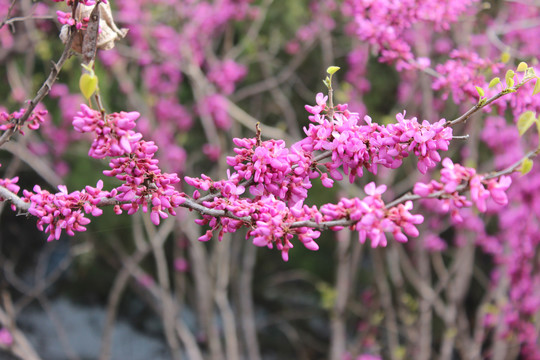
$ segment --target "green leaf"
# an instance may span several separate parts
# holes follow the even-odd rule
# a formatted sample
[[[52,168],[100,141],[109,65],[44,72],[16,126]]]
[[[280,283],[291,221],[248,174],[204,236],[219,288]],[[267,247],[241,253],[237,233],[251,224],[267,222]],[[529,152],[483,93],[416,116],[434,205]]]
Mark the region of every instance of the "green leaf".
[[[513,70],[508,70],[506,73],[505,78],[507,86],[508,87],[512,87],[514,84],[514,80],[513,78],[515,74]]]
[[[483,97],[485,94],[484,90],[480,87],[479,86],[475,86],[476,89],[478,94],[479,94],[480,97]]]
[[[321,305],[324,309],[328,310],[332,309],[333,306],[336,300],[337,295],[337,291],[331,286],[323,282],[319,282],[316,286],[320,294]]]
[[[403,346],[398,346],[394,351],[393,353],[394,357],[400,360],[404,359],[407,353],[407,349]]]
[[[447,328],[444,334],[445,337],[450,338],[455,338],[458,333],[458,329],[455,327],[450,327],[448,328]]]
[[[515,83],[513,78],[508,78],[506,81],[507,86],[510,88],[514,86],[514,82]]]
[[[501,55],[501,62],[505,63],[509,61],[511,56],[508,52],[503,52]]]
[[[536,77],[536,82],[532,95],[535,95],[540,92],[540,78],[538,77]]]
[[[324,85],[328,88],[332,87],[331,86],[331,82],[329,77],[325,77],[327,78],[323,80]]]
[[[531,111],[527,111],[520,116],[517,123],[517,127],[520,135],[521,136],[528,130],[535,121],[536,119],[535,113]]]
[[[527,158],[525,159],[524,159],[520,168],[520,171],[522,175],[524,175],[528,173],[532,170],[533,165],[533,161],[531,159]]]
[[[94,65],[94,61],[93,60],[86,64],[81,64],[81,67],[86,70],[86,72],[90,74],[90,75],[94,75],[94,71],[93,69]]]
[[[329,75],[333,75],[335,73],[339,70],[340,70],[340,67],[336,66],[331,66],[327,68],[327,72]]]
[[[488,88],[492,88],[498,84],[500,83],[500,78],[498,77],[496,77],[490,81]]]
[[[518,72],[523,72],[527,70],[528,66],[526,62],[520,62],[516,70]]]
[[[80,78],[79,84],[81,92],[86,99],[89,99],[95,92],[97,90],[98,80],[97,76],[94,74],[83,73]]]

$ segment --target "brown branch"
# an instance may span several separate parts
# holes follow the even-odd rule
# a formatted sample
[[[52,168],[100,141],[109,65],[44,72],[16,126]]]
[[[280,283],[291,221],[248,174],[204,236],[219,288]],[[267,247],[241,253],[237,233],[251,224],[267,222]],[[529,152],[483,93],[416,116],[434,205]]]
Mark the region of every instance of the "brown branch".
[[[540,149],[537,149],[528,153],[521,159],[512,165],[500,171],[490,173],[483,178],[486,180],[497,178],[503,175],[508,175],[516,171],[522,164],[526,159],[530,159],[535,157],[540,153]],[[442,197],[447,193],[443,190],[433,193],[426,197],[421,196],[413,194],[409,192],[396,199],[390,203],[386,204],[386,208],[390,208],[400,203],[403,203],[409,200],[418,200],[424,198],[438,198]],[[456,191],[460,192],[468,188],[468,184],[463,184],[459,185],[456,189]]]
[[[0,147],[12,138],[12,137],[28,119],[35,108],[43,99],[48,94],[56,80],[62,67],[69,58],[71,54],[71,47],[77,32],[76,33],[74,25],[71,29],[71,33],[66,43],[62,54],[57,63],[52,62],[52,68],[48,77],[36,94],[36,95],[33,99],[29,101],[24,114],[20,118],[16,120],[15,126],[5,131],[0,137]]]
[[[8,19],[10,16],[15,4],[17,0],[12,0],[12,1],[8,9],[6,16],[0,25],[0,29],[6,24],[8,23],[9,19]]]
[[[447,122],[443,125],[446,127],[453,126],[460,123],[465,122],[473,115],[480,110],[484,108],[500,98],[508,94],[516,92],[518,89],[526,83],[532,80],[534,78],[528,78],[523,80],[518,84],[512,87],[506,89],[494,95],[488,99],[483,99],[476,104],[466,112],[462,115],[455,119]]]
[[[25,201],[21,198],[6,188],[2,186],[0,186],[0,197],[12,203],[18,210],[23,212],[27,211],[30,207],[30,203]]]
[[[55,17],[49,15],[45,15],[37,16],[30,15],[28,16],[18,17],[14,17],[3,21],[0,25],[0,29],[5,25],[11,25],[16,22],[20,22],[28,20],[53,20],[54,18]]]
[[[221,210],[209,208],[199,203],[200,199],[196,201],[189,198],[186,198],[184,203],[179,206],[196,211],[202,215],[207,215],[218,218],[225,217],[241,221],[247,224],[251,224],[253,220],[250,216],[239,217],[226,210]],[[320,230],[327,230],[334,227],[348,227],[356,224],[358,220],[343,219],[319,222],[308,220],[298,221],[288,224],[288,227],[292,229],[302,227],[307,227]],[[443,189],[424,197],[409,192],[386,204],[386,209],[389,209],[407,201],[413,201],[422,199],[437,198],[442,198],[449,196]],[[540,153],[540,148],[526,154],[523,158],[505,169],[500,171],[491,173],[483,178],[487,180],[510,174],[516,171],[525,159],[529,159],[534,157]],[[21,211],[27,211],[30,207],[30,203],[26,202],[18,196],[4,187],[0,186],[0,196],[13,204]],[[114,199],[104,198],[96,205],[100,207],[115,205],[125,203]],[[469,188],[469,183],[462,183],[456,189],[457,192],[462,192]],[[208,199],[221,196],[217,194],[209,194],[204,197]]]

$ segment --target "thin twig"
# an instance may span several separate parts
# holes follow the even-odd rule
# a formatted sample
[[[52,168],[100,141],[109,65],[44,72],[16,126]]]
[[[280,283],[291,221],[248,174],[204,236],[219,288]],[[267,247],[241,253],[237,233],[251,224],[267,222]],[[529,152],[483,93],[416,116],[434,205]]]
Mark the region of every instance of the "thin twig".
[[[247,224],[251,224],[253,220],[250,216],[239,217],[226,210],[222,210],[209,208],[187,197],[184,203],[179,206],[196,211],[203,215],[207,215],[218,218],[225,217],[242,221]],[[356,224],[359,220],[342,219],[329,221],[317,222],[311,220],[297,221],[289,224],[288,227],[292,229],[302,227],[307,227],[322,230],[327,230],[334,227],[347,227]],[[441,198],[447,196],[444,190],[441,190],[426,196],[417,195],[409,192],[391,202],[386,204],[386,208],[389,209],[401,203],[422,199],[431,198]],[[511,166],[501,171],[491,173],[483,178],[487,180],[510,174],[517,170],[524,160],[532,158],[540,153],[540,148],[526,154],[523,158]],[[0,197],[9,201],[22,211],[27,211],[30,207],[30,203],[25,202],[20,197],[0,185]],[[101,207],[120,204],[120,202],[114,199],[103,198],[97,205]],[[465,190],[469,187],[469,183],[462,183],[456,189],[457,193]]]
[[[12,0],[12,1],[8,9],[6,16],[0,25],[0,29],[7,23],[15,4],[18,1],[16,0]]]
[[[52,68],[50,74],[33,99],[29,101],[24,114],[17,120],[15,125],[4,132],[0,138],[0,147],[12,137],[16,131],[19,131],[20,127],[26,122],[35,108],[50,91],[59,74],[60,70],[71,55],[71,47],[77,32],[75,30],[75,26],[72,26],[70,36],[66,43],[62,54],[57,63],[52,62]]]
[[[518,90],[522,86],[526,83],[532,80],[534,78],[529,78],[524,80],[518,84],[512,87],[506,89],[494,95],[488,99],[484,99],[476,104],[466,112],[462,115],[455,119],[447,122],[443,125],[446,127],[453,126],[460,123],[465,122],[473,115],[480,110],[484,108],[500,98],[506,95],[514,92]]]
[[[16,22],[20,22],[28,20],[52,20],[55,18],[52,16],[46,15],[38,16],[28,15],[30,16],[18,17],[14,17],[4,21],[0,24],[0,29],[5,25],[10,25]]]

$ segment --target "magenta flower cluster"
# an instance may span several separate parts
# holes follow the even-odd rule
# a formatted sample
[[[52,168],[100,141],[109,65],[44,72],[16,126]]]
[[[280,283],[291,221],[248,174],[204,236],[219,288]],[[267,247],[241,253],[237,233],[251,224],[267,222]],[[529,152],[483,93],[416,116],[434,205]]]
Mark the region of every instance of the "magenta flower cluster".
[[[320,234],[315,228],[329,227],[337,230],[347,226],[359,232],[361,243],[370,238],[373,246],[386,246],[387,242],[385,232],[391,233],[398,241],[405,242],[408,236],[418,236],[418,231],[415,226],[423,221],[423,216],[411,214],[412,201],[387,210],[381,196],[387,187],[376,187],[373,182],[365,187],[367,197],[363,199],[343,199],[336,205],[330,204],[324,205],[319,209],[303,205],[313,180],[319,176],[324,187],[333,187],[333,179],[339,180],[343,178],[341,171],[348,175],[351,182],[363,175],[363,167],[376,174],[378,165],[393,168],[400,167],[403,158],[412,153],[418,157],[418,168],[423,174],[440,160],[439,150],[447,150],[452,136],[452,130],[444,126],[444,119],[432,125],[425,120],[421,125],[416,118],[406,120],[403,113],[397,115],[397,123],[384,126],[375,123],[368,117],[364,117],[365,124],[360,125],[358,114],[349,112],[346,105],[338,105],[333,109],[329,109],[326,96],[318,93],[315,106],[306,106],[312,122],[305,130],[307,137],[288,148],[283,140],[234,139],[236,156],[227,157],[227,162],[234,170],[226,180],[216,181],[205,175],[200,178],[185,177],[186,183],[197,188],[192,197],[208,209],[223,211],[219,217],[203,212],[203,218],[196,223],[211,227],[199,240],[208,241],[216,231],[220,240],[224,233],[234,232],[244,226],[250,227],[247,234],[257,246],[275,247],[282,252],[283,259],[287,260],[292,238],[296,235],[306,248],[315,251],[318,247],[315,241]],[[319,163],[325,157],[331,157],[331,162]],[[253,198],[241,197],[247,190]],[[199,191],[208,191],[208,195],[202,197]],[[319,159],[315,152],[322,152]]]
[[[137,212],[140,206],[146,213],[150,207],[152,223],[159,225],[160,219],[167,218],[169,214],[176,215],[174,209],[183,203],[185,199],[173,186],[180,181],[176,174],[162,173],[158,165],[159,161],[153,157],[158,148],[154,143],[142,140],[142,135],[132,130],[136,126],[135,121],[140,115],[136,112],[123,112],[110,114],[103,117],[99,111],[93,110],[83,104],[72,122],[76,131],[94,133],[95,137],[88,155],[97,159],[108,157],[112,158],[109,164],[111,169],[103,172],[106,176],[115,177],[124,183],[116,189],[115,198],[124,204],[115,206],[115,211],[118,215],[124,210],[131,214]]]
[[[4,187],[5,188],[15,194],[18,194],[20,187],[17,183],[19,179],[19,177],[17,176],[10,179],[6,178],[4,179],[0,178],[0,186]],[[16,212],[16,206],[13,204],[11,204],[11,209]],[[0,197],[0,202],[5,200],[4,198]]]
[[[11,333],[5,328],[1,328],[0,331],[0,344],[4,345],[5,346],[11,346],[13,343],[13,337]]]
[[[235,62],[231,60],[225,60],[224,62],[216,64],[212,66],[208,73],[208,79],[213,83],[218,86],[221,91],[225,94],[232,94],[235,88],[235,84],[244,78],[247,73],[246,67]]]
[[[93,133],[95,137],[88,155],[97,159],[109,157],[111,170],[106,170],[103,174],[120,179],[124,183],[111,191],[102,191],[103,184],[100,180],[96,188],[88,186],[82,191],[68,192],[66,186],[59,186],[60,192],[53,194],[36,185],[33,192],[23,190],[24,198],[30,202],[29,213],[38,218],[37,227],[49,234],[48,240],[59,239],[63,229],[71,236],[76,231],[85,231],[90,220],[84,215],[100,216],[103,212],[99,207],[102,201],[109,199],[107,203],[116,202],[114,207],[115,213],[119,214],[125,211],[133,215],[140,207],[145,212],[150,211],[151,221],[158,226],[161,219],[176,215],[175,209],[185,201],[184,195],[176,190],[174,185],[180,181],[176,174],[162,173],[154,156],[158,148],[154,143],[142,140],[142,135],[132,130],[135,126],[135,121],[140,115],[135,112],[124,112],[108,114],[104,118],[101,113],[83,104],[73,120],[73,125],[76,131],[83,133]],[[19,188],[15,185],[16,179],[4,179],[2,185],[15,192]]]
[[[477,99],[478,95],[475,86],[480,86],[488,91],[485,75],[486,71],[496,74],[503,68],[504,64],[500,62],[492,61],[484,58],[470,50],[454,50],[450,52],[448,60],[442,64],[438,64],[435,68],[439,76],[432,82],[432,88],[438,91],[442,91],[442,100],[446,100],[451,93],[452,99],[457,104],[469,99]],[[497,91],[494,88],[493,92]]]
[[[0,179],[0,186],[4,187],[13,193],[16,194],[20,191],[20,187],[17,183],[19,179],[18,175],[16,177],[9,179]],[[0,197],[0,201],[3,201],[4,199]]]
[[[319,248],[315,240],[320,236],[320,232],[312,228],[322,226],[337,230],[348,227],[359,232],[359,239],[363,244],[368,237],[373,247],[388,245],[385,232],[392,233],[396,241],[407,242],[406,235],[415,237],[419,234],[415,225],[423,222],[423,216],[411,214],[412,201],[387,209],[381,197],[386,189],[384,185],[377,187],[373,182],[365,186],[366,198],[343,199],[337,204],[327,204],[318,209],[314,206],[303,205],[299,202],[292,206],[278,199],[272,194],[259,195],[252,199],[240,198],[246,189],[238,183],[241,178],[236,174],[227,180],[213,182],[207,175],[199,179],[186,177],[187,183],[203,191],[210,191],[212,199],[201,203],[208,209],[225,211],[227,217],[217,217],[203,213],[203,219],[195,221],[200,225],[208,225],[212,227],[198,240],[207,241],[212,238],[213,232],[218,231],[220,240],[224,233],[232,233],[244,226],[250,226],[246,237],[253,237],[253,245],[277,249],[281,251],[283,260],[287,261],[289,257],[288,252],[293,246],[291,241],[295,235],[307,249],[315,251]],[[200,194],[196,191],[193,198],[199,198]]]
[[[408,201],[404,204],[398,204],[397,206],[387,209],[384,202],[381,197],[386,190],[385,184],[377,187],[373,181],[365,186],[366,197],[362,199],[355,198],[351,199],[342,199],[336,204],[327,204],[322,206],[320,211],[324,216],[323,221],[330,221],[343,219],[352,220],[355,224],[350,227],[359,232],[359,242],[364,243],[368,237],[371,241],[371,246],[375,248],[379,246],[385,247],[387,243],[385,232],[391,233],[398,242],[407,242],[407,235],[413,237],[417,237],[419,233],[415,225],[421,224],[424,219],[422,215],[414,215],[409,212],[413,208],[412,201]],[[333,229],[338,230],[344,227],[338,226]]]
[[[291,226],[298,221],[308,221],[312,219],[322,220],[322,216],[315,207],[309,207],[298,202],[295,206],[289,206],[286,202],[279,200],[273,195],[266,192],[253,198],[239,198],[245,191],[245,187],[239,184],[243,179],[236,173],[228,179],[214,182],[207,176],[203,175],[201,179],[185,177],[187,183],[203,191],[210,191],[212,200],[202,201],[202,205],[209,209],[226,211],[227,217],[217,217],[203,213],[203,218],[195,221],[200,225],[207,225],[212,228],[198,239],[205,242],[212,238],[214,231],[218,231],[218,237],[220,241],[225,233],[232,233],[244,226],[250,226],[246,237],[253,237],[253,243],[257,246],[272,248],[276,247],[281,253],[284,261],[288,261],[288,250],[294,247],[291,241],[294,236],[298,237],[305,247],[311,250],[317,250],[318,246],[315,240],[320,236],[320,232],[315,230],[308,226]],[[199,193],[197,189],[194,194],[195,199],[199,198]],[[249,188],[257,190],[258,185],[253,185]]]
[[[429,183],[425,183],[419,182],[415,184],[413,192],[418,195],[426,198],[435,193],[439,194],[442,209],[446,212],[451,212],[453,219],[457,222],[464,221],[459,212],[462,207],[471,207],[473,202],[480,212],[486,212],[487,208],[487,200],[492,199],[496,204],[505,205],[509,202],[505,191],[508,189],[512,182],[511,177],[502,175],[498,178],[486,179],[486,176],[477,174],[475,169],[471,168],[466,168],[459,164],[454,164],[451,159],[445,158],[442,163],[444,167],[441,171],[441,176],[440,181],[433,180]],[[458,186],[468,184],[472,202],[468,200],[464,195],[460,195]]]
[[[57,15],[57,19],[60,24],[72,26],[72,25],[76,25],[76,29],[81,29],[83,25],[81,22],[76,22],[71,13],[69,13],[61,11],[57,11],[56,13]]]
[[[400,166],[403,159],[413,152],[418,158],[418,168],[421,173],[425,174],[429,168],[433,168],[441,159],[438,150],[446,151],[452,138],[452,129],[444,126],[444,119],[432,124],[425,120],[420,124],[416,118],[406,119],[405,113],[396,115],[397,123],[385,126],[374,123],[369,116],[365,116],[363,120],[364,124],[360,124],[359,114],[349,112],[346,105],[340,105],[336,106],[337,111],[331,120],[323,114],[328,111],[327,100],[322,94],[317,94],[317,106],[306,106],[306,110],[312,114],[309,118],[314,124],[310,124],[306,130],[307,138],[302,141],[301,146],[305,151],[325,150],[332,152],[331,162],[326,164],[330,174],[335,180],[341,180],[342,176],[338,169],[343,167],[343,172],[349,176],[350,182],[363,175],[363,167],[376,175],[378,165],[394,169]]]
[[[71,13],[60,11],[56,11],[57,17],[58,22],[64,25],[72,26],[75,25],[77,29],[82,29],[86,27],[88,23],[88,18],[83,18],[80,22],[73,18]],[[97,2],[94,0],[79,0],[78,2],[83,5],[88,6],[94,6]],[[66,0],[66,4],[69,6],[72,6],[74,2],[73,0]],[[65,0],[52,0],[58,2],[62,2]],[[102,2],[107,4],[107,0],[100,0]]]
[[[107,157],[114,157],[132,153],[142,136],[143,135],[132,130],[136,126],[135,121],[140,115],[136,112],[124,112],[111,114],[103,118],[101,113],[88,107],[87,105],[81,103],[81,111],[77,113],[73,120],[73,126],[75,130],[82,133],[89,132],[93,132],[96,136],[89,151],[88,155],[93,158],[100,159]],[[157,147],[153,147],[147,150],[150,153],[156,152]]]
[[[17,125],[17,120],[22,118],[26,110],[23,108],[18,111],[11,113],[4,111],[0,111],[0,130],[4,131],[12,128],[16,126],[20,126],[19,132],[24,135],[24,131],[21,126],[22,125]],[[34,130],[39,129],[40,125],[45,122],[45,117],[48,113],[47,110],[34,110],[25,122],[29,129]]]
[[[318,177],[319,174],[312,163],[310,154],[304,152],[298,144],[287,149],[283,140],[271,140],[263,142],[257,147],[257,139],[234,139],[233,141],[238,147],[234,149],[236,156],[227,158],[227,164],[233,167],[237,172],[240,179],[250,180],[255,184],[250,187],[250,194],[257,196],[262,196],[266,194],[271,194],[292,204],[302,203],[307,196],[307,191],[311,186],[310,179]]]
[[[261,198],[257,204],[259,207],[257,212],[252,215],[254,221],[256,226],[248,231],[247,237],[253,237],[253,244],[262,247],[267,247],[271,249],[275,246],[277,250],[281,251],[283,261],[288,261],[289,257],[288,251],[293,247],[291,241],[294,236],[297,236],[301,243],[309,250],[316,251],[319,247],[315,240],[320,236],[320,232],[307,226],[291,227],[294,222],[309,220],[313,218],[322,219],[315,206],[311,207],[298,205],[290,208],[282,201],[277,200],[272,196]]]
[[[39,185],[35,185],[32,192],[23,189],[23,195],[30,203],[29,213],[38,218],[37,225],[38,229],[49,234],[47,241],[58,240],[63,229],[69,235],[73,236],[75,231],[86,231],[86,226],[91,221],[83,214],[90,214],[93,216],[100,216],[103,211],[97,206],[103,197],[111,198],[115,192],[110,193],[102,190],[103,186],[103,182],[99,180],[96,187],[86,186],[84,190],[68,193],[67,189],[63,184],[57,188],[61,191],[54,194],[42,189]]]
[[[451,24],[459,18],[475,0],[464,0],[445,2],[434,0],[405,0],[401,1],[389,0],[366,0],[360,1],[348,0],[344,2],[343,11],[344,15],[354,18],[354,31],[360,40],[368,43],[380,52],[380,61],[395,63],[398,70],[411,68],[415,58],[408,40],[408,32],[413,26],[427,24],[435,31],[448,30]]]

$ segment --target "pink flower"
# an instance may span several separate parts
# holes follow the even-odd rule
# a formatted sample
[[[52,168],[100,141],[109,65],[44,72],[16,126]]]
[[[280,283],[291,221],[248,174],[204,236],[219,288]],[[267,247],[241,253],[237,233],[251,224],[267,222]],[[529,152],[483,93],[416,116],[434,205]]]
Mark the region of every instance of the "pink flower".
[[[215,84],[222,90],[224,94],[228,95],[234,92],[236,83],[243,79],[247,73],[246,67],[228,59],[221,63],[214,64],[210,70],[208,74],[208,79]]]
[[[176,271],[181,272],[187,272],[189,269],[189,263],[185,258],[179,257],[181,258],[176,258],[174,261],[174,267]]]
[[[0,344],[1,344],[5,346],[11,346],[13,343],[13,337],[9,331],[5,328],[1,328],[0,331]]]
[[[502,176],[498,179],[493,179],[489,180],[487,186],[488,186],[488,190],[492,198],[497,204],[501,205],[505,205],[509,202],[505,191],[508,189],[512,182],[511,178],[508,176]]]

